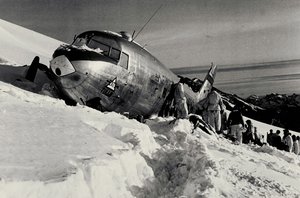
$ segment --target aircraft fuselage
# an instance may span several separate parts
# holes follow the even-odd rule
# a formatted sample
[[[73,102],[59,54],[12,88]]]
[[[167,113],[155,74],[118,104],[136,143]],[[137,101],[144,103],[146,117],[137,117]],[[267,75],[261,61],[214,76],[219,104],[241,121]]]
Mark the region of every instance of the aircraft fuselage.
[[[62,93],[65,98],[81,104],[87,105],[98,100],[101,110],[106,111],[114,111],[122,113],[127,112],[134,115],[150,116],[150,115],[158,112],[161,108],[171,88],[172,84],[179,81],[179,78],[154,57],[146,50],[134,42],[120,34],[104,31],[89,31],[81,34],[75,39],[72,45],[63,45],[54,52],[53,59],[50,63],[50,69],[53,74],[53,81]]]

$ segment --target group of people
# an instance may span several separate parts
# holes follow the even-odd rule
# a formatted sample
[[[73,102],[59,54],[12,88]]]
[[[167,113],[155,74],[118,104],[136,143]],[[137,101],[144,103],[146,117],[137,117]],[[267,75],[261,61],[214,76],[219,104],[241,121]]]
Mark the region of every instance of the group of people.
[[[213,89],[208,95],[206,99],[200,102],[196,108],[200,110],[198,112],[206,123],[213,128],[214,131],[219,134],[224,134],[224,136],[232,140],[234,143],[239,144],[243,143],[247,144],[252,143],[261,146],[266,143],[264,141],[264,136],[259,134],[257,131],[257,129],[249,119],[245,123],[241,112],[237,104],[230,113],[228,117],[225,111],[226,109],[220,94]],[[279,129],[274,134],[272,129],[267,136],[267,143],[270,145],[282,150],[295,153],[300,155],[300,138],[290,134],[288,129],[285,128],[283,138],[281,138]],[[171,106],[174,108],[164,108],[169,114],[170,112],[178,119],[187,118],[189,113],[188,111],[187,100],[185,96],[184,91],[183,83],[181,81],[174,85],[170,100],[166,100],[171,104],[167,104],[167,106]]]
[[[239,144],[243,142],[243,138],[245,140],[251,136],[247,133],[242,133],[248,130],[244,127],[246,126],[244,122],[243,117],[238,107],[239,106],[235,106],[227,118],[227,115],[225,111],[226,108],[223,102],[222,98],[220,94],[213,90],[208,94],[207,98],[202,105],[202,116],[205,121],[219,134],[223,134],[230,139]],[[248,132],[251,129],[249,128]],[[252,125],[247,124],[250,126]]]
[[[283,150],[288,152],[292,152],[298,155],[299,153],[300,155],[300,144],[299,146],[300,141],[300,137],[295,135],[291,135],[291,134],[288,129],[284,129],[283,133],[284,131],[283,137],[280,136],[280,130],[277,130],[274,134],[272,129],[270,129],[270,131],[267,135],[267,140],[268,144],[280,150]]]
[[[224,121],[225,127],[227,127],[226,130],[222,131],[225,136],[226,137],[232,140],[234,143],[239,144],[245,143],[246,144],[252,143],[261,146],[264,144],[264,136],[259,134],[257,130],[257,127],[254,126],[251,120],[247,120],[245,124],[241,111],[240,113],[239,106],[235,106],[229,115],[227,120]]]

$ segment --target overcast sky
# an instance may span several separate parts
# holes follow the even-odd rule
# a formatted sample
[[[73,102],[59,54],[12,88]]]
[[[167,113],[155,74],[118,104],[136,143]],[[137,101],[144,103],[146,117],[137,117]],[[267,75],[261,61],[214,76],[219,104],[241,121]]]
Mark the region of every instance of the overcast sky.
[[[163,2],[163,6],[152,20],[135,41],[143,45],[166,65],[170,67],[178,67],[207,65],[212,61],[219,65],[228,64],[238,64],[296,59],[300,59],[300,0],[172,0],[165,1],[157,0],[64,0],[0,0],[0,18],[39,32],[65,42],[71,42],[75,34],[88,30],[106,30],[119,31],[124,30],[129,32],[138,31]]]

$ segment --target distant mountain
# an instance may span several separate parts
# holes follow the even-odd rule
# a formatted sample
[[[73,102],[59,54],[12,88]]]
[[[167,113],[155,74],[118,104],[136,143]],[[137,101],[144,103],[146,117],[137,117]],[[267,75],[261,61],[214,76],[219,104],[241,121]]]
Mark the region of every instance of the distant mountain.
[[[299,120],[300,110],[300,95],[296,94],[289,95],[283,94],[277,94],[273,93],[265,96],[258,97],[258,96],[253,95],[247,98],[245,101],[259,106],[265,109],[265,112],[267,112],[268,119],[267,120],[270,124],[281,127],[285,127],[296,131],[300,131],[300,124]]]
[[[233,105],[238,105],[241,110],[243,115],[256,120],[269,124],[283,128],[287,128],[296,131],[300,132],[300,124],[299,120],[300,112],[300,95],[295,94],[291,95],[282,94],[271,94],[264,96],[260,96],[260,97],[253,95],[244,100],[236,95],[226,93],[219,90],[215,88],[222,96],[225,105],[227,109],[232,110]]]
[[[296,131],[300,131],[300,124],[299,120],[300,112],[300,95],[295,94],[291,95],[270,94],[268,95],[259,97],[254,95],[251,96],[246,99],[243,99],[235,95],[225,93],[221,91],[216,89],[222,96],[222,97],[227,109],[232,110],[233,105],[238,105],[241,110],[243,115],[256,120],[279,127],[283,128],[287,128]]]

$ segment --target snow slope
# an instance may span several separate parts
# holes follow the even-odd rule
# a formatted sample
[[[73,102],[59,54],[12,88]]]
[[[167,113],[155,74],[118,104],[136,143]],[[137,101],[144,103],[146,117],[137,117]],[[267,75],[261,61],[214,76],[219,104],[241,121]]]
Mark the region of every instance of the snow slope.
[[[104,113],[82,106],[70,107],[65,105],[63,101],[45,96],[22,90],[6,83],[0,82],[0,150],[0,197],[139,197],[266,197],[300,197],[300,158],[294,154],[284,152],[268,146],[260,147],[249,145],[236,145],[221,137],[211,136],[197,129],[192,134],[192,125],[186,120],[179,120],[174,123],[170,122],[173,118],[153,118],[142,124],[115,113]],[[258,125],[260,131],[269,131],[264,125]]]
[[[30,64],[35,56],[40,56],[40,62],[46,65],[49,65],[49,62],[55,49],[59,47],[63,42],[53,39],[49,37],[30,30],[22,27],[0,19],[0,58],[4,59],[7,61],[20,65]]]

